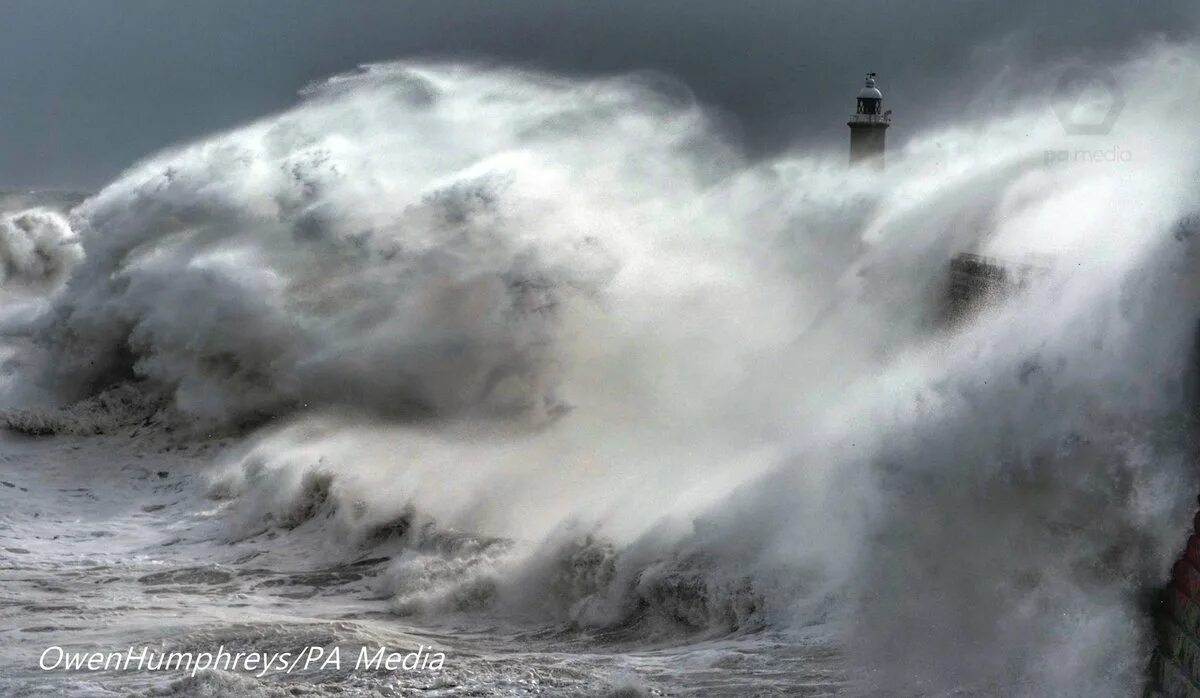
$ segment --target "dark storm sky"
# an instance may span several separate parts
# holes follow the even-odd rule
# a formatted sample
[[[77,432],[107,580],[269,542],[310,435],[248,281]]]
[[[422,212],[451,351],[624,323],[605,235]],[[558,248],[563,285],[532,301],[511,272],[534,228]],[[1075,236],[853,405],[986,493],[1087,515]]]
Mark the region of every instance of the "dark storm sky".
[[[408,57],[467,57],[582,74],[657,69],[680,78],[705,102],[721,110],[750,153],[763,154],[788,146],[840,147],[845,137],[844,121],[864,71],[877,70],[902,138],[904,125],[945,119],[962,99],[962,85],[1003,76],[1008,84],[1041,79],[1046,65],[1070,57],[1101,65],[1158,36],[1176,39],[1196,36],[1200,7],[1196,0],[822,0],[342,0],[23,0],[0,0],[0,187],[98,187],[137,159],[169,144],[228,127],[290,105],[303,84],[366,62]]]

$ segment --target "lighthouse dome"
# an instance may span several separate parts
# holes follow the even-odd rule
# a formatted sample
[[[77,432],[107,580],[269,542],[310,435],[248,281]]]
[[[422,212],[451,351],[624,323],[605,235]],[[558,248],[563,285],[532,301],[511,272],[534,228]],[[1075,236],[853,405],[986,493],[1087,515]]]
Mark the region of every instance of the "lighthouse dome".
[[[876,87],[876,74],[873,72],[866,74],[865,80],[865,84],[858,94],[858,99],[867,99],[882,100],[882,93]]]

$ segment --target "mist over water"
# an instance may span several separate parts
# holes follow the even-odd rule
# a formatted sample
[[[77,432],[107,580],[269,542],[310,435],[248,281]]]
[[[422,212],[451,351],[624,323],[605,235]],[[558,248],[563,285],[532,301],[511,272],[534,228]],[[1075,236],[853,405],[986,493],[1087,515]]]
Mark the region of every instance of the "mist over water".
[[[0,219],[4,289],[50,288],[29,310],[5,310],[4,330],[31,340],[9,363],[8,404],[69,403],[130,382],[188,433],[245,435],[211,479],[231,541],[282,528],[315,559],[331,561],[399,526],[407,538],[383,580],[396,614],[431,622],[452,614],[615,631],[626,646],[673,645],[730,633],[828,631],[865,689],[933,695],[957,689],[1030,695],[1128,695],[1139,687],[1150,647],[1147,593],[1162,583],[1184,539],[1200,483],[1190,463],[1192,353],[1200,298],[1190,216],[1200,209],[1200,141],[1191,118],[1200,104],[1195,46],[1164,44],[1112,70],[1127,103],[1110,134],[1068,136],[1041,93],[951,131],[928,132],[896,118],[913,136],[880,173],[791,153],[767,162],[746,162],[682,85],[652,74],[588,81],[472,65],[380,64],[312,86],[293,110],[147,159],[64,216],[36,209]],[[1037,266],[1030,288],[955,324],[943,318],[947,262],[964,250]],[[1051,161],[1046,153],[1118,147],[1132,155],[1128,162]]]

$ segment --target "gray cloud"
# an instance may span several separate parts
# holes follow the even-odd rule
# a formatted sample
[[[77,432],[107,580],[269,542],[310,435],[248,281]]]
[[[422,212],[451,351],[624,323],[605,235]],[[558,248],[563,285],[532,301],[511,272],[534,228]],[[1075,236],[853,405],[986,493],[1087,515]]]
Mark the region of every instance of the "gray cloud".
[[[1193,35],[1200,11],[1191,0],[1128,1],[946,0],[906,3],[865,0],[844,3],[773,0],[611,0],[585,3],[562,0],[355,2],[228,0],[165,3],[148,0],[85,3],[47,0],[0,3],[0,186],[96,187],[153,150],[286,107],[304,84],[365,62],[417,56],[465,57],[587,74],[653,69],[681,78],[703,101],[722,111],[750,152],[763,154],[785,146],[842,147],[844,117],[862,72],[880,71],[890,107],[900,118],[893,133],[951,116],[971,82],[1000,80],[1013,89],[1042,86],[1040,67],[1070,57],[1107,62],[1156,37],[1175,39]]]

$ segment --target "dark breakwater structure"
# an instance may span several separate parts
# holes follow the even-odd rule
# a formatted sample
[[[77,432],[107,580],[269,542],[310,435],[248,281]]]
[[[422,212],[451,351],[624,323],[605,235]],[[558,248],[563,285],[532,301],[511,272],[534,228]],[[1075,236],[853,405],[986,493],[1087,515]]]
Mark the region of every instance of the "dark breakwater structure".
[[[1156,643],[1149,665],[1149,676],[1144,694],[1145,698],[1200,698],[1200,511],[1196,511],[1182,556],[1172,566],[1169,584],[1156,595],[1153,608]],[[1198,324],[1191,349],[1190,364],[1192,373],[1188,385],[1194,438],[1200,421],[1200,324]],[[1200,220],[1190,217],[1179,225],[1178,237],[1190,237],[1200,231]],[[1193,441],[1193,462],[1200,452]]]
[[[1145,692],[1146,698],[1200,698],[1200,511],[1194,517],[1193,530],[1188,539],[1184,554],[1174,565],[1170,583],[1157,600],[1155,611],[1155,623],[1158,642],[1149,666],[1150,679]]]
[[[966,317],[991,303],[997,302],[1027,288],[1032,281],[1047,271],[1046,267],[1031,263],[1019,263],[973,253],[959,253],[949,263],[944,316],[948,322],[953,323]]]

